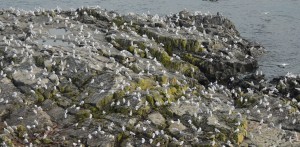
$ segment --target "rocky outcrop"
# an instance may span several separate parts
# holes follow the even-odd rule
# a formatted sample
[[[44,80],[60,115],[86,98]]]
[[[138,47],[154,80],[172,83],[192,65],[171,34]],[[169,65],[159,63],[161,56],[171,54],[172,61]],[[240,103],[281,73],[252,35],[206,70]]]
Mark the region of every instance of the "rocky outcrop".
[[[0,141],[2,146],[42,146],[180,146],[235,146],[239,145],[278,146],[299,145],[299,106],[297,77],[286,77],[267,83],[262,73],[254,73],[258,66],[256,58],[263,53],[264,48],[241,37],[231,21],[220,15],[193,14],[185,11],[163,17],[156,15],[139,15],[135,14],[121,15],[115,12],[94,8],[80,8],[75,11],[45,10],[27,11],[14,9],[4,10],[0,13],[0,105]],[[286,96],[290,92],[290,99]]]

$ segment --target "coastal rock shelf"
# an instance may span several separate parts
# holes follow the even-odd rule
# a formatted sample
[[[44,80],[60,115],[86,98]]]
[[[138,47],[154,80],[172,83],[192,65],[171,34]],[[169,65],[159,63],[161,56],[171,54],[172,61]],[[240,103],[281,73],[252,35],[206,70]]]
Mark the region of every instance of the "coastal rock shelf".
[[[260,146],[300,146],[300,125],[299,121],[300,95],[299,76],[290,74],[267,82],[263,74],[257,71],[258,66],[256,58],[264,53],[264,48],[255,42],[251,42],[241,37],[232,22],[223,16],[219,15],[192,13],[185,11],[162,17],[157,15],[135,14],[121,15],[112,11],[89,7],[72,11],[39,9],[34,11],[25,11],[16,9],[0,10],[0,142],[2,146],[142,146],[245,146],[249,145]]]

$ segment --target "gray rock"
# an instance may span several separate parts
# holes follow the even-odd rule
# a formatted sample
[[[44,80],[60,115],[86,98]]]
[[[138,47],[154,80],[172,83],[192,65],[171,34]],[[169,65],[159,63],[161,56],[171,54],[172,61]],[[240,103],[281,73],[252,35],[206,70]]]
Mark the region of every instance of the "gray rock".
[[[165,126],[165,120],[166,122],[165,118],[159,113],[156,112],[149,114],[148,119],[154,124],[160,126]]]
[[[178,122],[180,123],[176,122],[175,123],[171,123],[168,129],[173,135],[178,134],[183,131],[186,130],[186,125],[185,127],[182,123]]]
[[[240,36],[233,23],[222,15],[204,15],[182,11],[177,14],[162,17],[136,14],[120,15],[115,12],[92,7],[66,11],[62,10],[26,12],[15,9],[0,10],[0,97],[0,130],[1,145],[25,146],[31,143],[35,146],[111,146],[246,146],[286,146],[299,144],[295,137],[299,132],[299,76],[289,75],[268,82],[261,73],[252,74],[258,67],[257,58],[265,51],[261,45],[249,41]]]

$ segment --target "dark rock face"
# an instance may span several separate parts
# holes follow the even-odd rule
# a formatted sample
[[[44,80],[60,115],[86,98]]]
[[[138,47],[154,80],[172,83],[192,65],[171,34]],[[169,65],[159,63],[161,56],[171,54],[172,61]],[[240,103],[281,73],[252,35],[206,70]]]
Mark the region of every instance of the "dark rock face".
[[[278,90],[278,93],[284,97],[293,99],[294,97],[298,102],[300,99],[300,86],[299,84],[300,80],[299,76],[295,76],[295,75],[288,74],[287,76],[276,78],[275,78],[270,82],[273,83],[275,85]]]
[[[75,11],[62,11],[58,10],[48,11],[40,10],[28,12],[14,9],[0,11],[0,142],[2,146],[40,146],[46,144],[46,146],[223,146],[251,145],[264,146],[277,146],[300,145],[297,136],[299,132],[299,96],[298,77],[290,76],[277,79],[270,83],[265,82],[263,74],[255,72],[258,66],[256,58],[264,52],[263,47],[242,38],[231,21],[220,15],[195,14],[185,11],[164,17],[132,14],[122,16],[115,12],[94,8],[82,8]]]

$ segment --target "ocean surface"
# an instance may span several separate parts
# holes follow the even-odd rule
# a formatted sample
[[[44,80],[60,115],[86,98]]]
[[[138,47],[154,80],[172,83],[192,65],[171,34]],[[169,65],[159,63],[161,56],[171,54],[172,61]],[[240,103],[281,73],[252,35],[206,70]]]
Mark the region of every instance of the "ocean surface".
[[[268,52],[264,56],[259,59],[260,68],[268,79],[278,76],[284,75],[288,72],[291,72],[295,74],[300,74],[300,0],[220,0],[217,2],[213,2],[198,0],[0,0],[0,8],[7,8],[11,7],[29,10],[33,10],[37,8],[53,9],[58,7],[66,10],[73,9],[84,6],[93,6],[98,5],[103,8],[116,11],[122,14],[125,14],[129,12],[140,13],[147,13],[163,15],[178,12],[185,9],[191,12],[198,11],[205,13],[215,14],[218,12],[232,20],[243,37],[261,44],[266,48]],[[285,67],[279,66],[284,63],[288,64]]]

